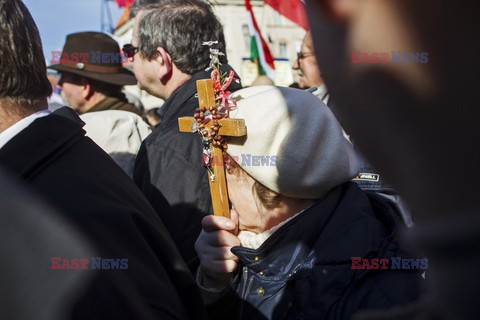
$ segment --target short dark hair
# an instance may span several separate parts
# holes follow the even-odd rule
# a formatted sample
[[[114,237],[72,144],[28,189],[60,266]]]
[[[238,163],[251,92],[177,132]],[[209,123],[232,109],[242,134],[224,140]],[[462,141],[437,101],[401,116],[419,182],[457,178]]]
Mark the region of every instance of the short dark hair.
[[[174,63],[181,71],[191,75],[205,69],[209,66],[210,58],[209,47],[201,44],[205,41],[219,41],[215,47],[225,54],[225,41],[222,26],[209,4],[200,0],[160,0],[155,3],[149,2],[139,5],[138,11],[146,11],[139,24],[138,34],[140,54],[148,59],[153,59],[157,53],[157,47],[162,47],[169,53]],[[220,57],[221,63],[227,63],[226,55]]]
[[[127,99],[125,95],[122,90],[124,86],[120,85],[112,84],[96,80],[91,79],[75,74],[67,72],[61,72],[62,75],[68,75],[69,81],[75,84],[83,84],[84,81],[88,82],[93,88],[93,90],[106,96],[107,97],[113,97],[125,102],[127,102]]]
[[[104,82],[86,78],[86,79],[94,89],[96,91],[108,97],[114,97],[118,99],[126,102],[127,100],[125,94],[122,92],[123,86],[119,85],[112,84]]]
[[[29,11],[21,0],[0,0],[0,99],[7,99],[14,104],[39,108],[37,105],[51,95],[52,91],[52,87],[47,77],[47,70],[41,42],[38,29]]]

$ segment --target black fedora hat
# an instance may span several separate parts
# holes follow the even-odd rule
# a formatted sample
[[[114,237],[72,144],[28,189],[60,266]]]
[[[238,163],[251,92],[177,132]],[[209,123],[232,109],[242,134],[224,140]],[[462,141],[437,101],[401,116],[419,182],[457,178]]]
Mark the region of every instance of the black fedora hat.
[[[59,62],[59,64],[50,65],[49,68],[61,72],[69,73],[81,76],[86,78],[117,85],[133,85],[137,84],[137,80],[132,72],[122,67],[122,60],[126,59],[121,53],[118,43],[107,34],[99,32],[82,32],[68,35],[62,53],[58,52],[52,52],[52,62]]]

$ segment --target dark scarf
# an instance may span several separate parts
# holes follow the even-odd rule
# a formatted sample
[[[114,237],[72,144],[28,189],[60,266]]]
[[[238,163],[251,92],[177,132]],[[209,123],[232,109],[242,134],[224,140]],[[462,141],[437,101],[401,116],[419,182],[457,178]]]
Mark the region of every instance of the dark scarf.
[[[102,100],[95,105],[90,109],[86,112],[92,112],[110,110],[116,110],[129,111],[141,116],[141,114],[140,110],[133,105],[127,102],[128,101],[123,101],[117,98],[111,97],[106,97],[106,98]]]

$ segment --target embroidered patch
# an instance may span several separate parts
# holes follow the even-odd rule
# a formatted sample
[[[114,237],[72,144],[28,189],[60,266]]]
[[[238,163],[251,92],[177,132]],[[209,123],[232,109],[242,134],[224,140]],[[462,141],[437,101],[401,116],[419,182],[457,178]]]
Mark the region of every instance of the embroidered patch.
[[[367,173],[360,173],[352,180],[357,181],[367,181],[378,182],[380,177],[380,175],[379,174]]]

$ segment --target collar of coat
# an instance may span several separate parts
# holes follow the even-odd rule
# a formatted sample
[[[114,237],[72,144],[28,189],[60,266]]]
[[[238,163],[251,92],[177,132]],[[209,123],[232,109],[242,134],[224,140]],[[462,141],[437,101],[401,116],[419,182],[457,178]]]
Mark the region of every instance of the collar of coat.
[[[113,97],[107,97],[100,101],[87,111],[88,112],[92,112],[110,110],[116,110],[127,111],[132,112],[138,115],[142,115],[139,109],[134,106],[134,105],[129,103],[125,100],[121,100],[117,98]]]
[[[4,147],[0,149],[0,165],[12,171],[20,177],[26,180],[33,176],[47,166],[80,139],[84,137],[85,131],[81,128],[84,124],[74,111],[68,108],[62,108],[50,115],[37,119],[25,129],[9,141]]]
[[[352,257],[387,258],[398,253],[399,248],[394,239],[398,231],[400,224],[396,214],[393,209],[376,198],[372,198],[362,191],[352,182],[348,182],[333,189],[314,205],[281,227],[272,235],[256,250],[243,247],[233,247],[232,252],[239,257],[242,263],[254,272],[262,272],[267,277],[278,279],[290,278],[301,268],[311,268],[315,265],[342,265],[350,269]]]

